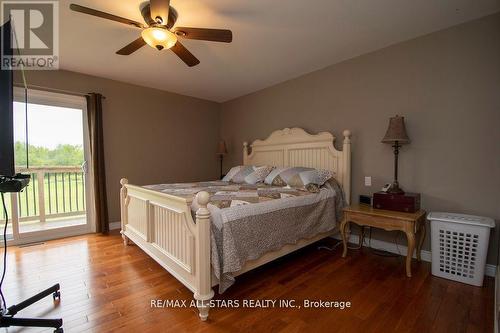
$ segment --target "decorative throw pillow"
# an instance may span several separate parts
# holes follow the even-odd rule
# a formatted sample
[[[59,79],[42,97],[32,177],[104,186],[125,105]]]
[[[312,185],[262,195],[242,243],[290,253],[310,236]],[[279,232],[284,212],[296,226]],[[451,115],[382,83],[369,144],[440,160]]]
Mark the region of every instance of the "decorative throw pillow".
[[[263,182],[268,174],[270,173],[273,168],[274,167],[267,166],[263,166],[261,167],[254,167],[254,172],[245,177],[244,182],[248,184],[255,184]]]
[[[259,167],[255,166],[236,166],[238,167],[233,167],[223,179],[223,181],[230,181],[236,183],[240,183],[255,184],[263,181],[273,168],[268,166],[263,166]]]
[[[327,170],[299,167],[287,167],[285,168],[275,168],[266,178],[264,183],[276,186],[287,186],[305,189],[311,192],[318,192],[320,187],[329,179],[333,176],[333,172]]]
[[[227,174],[223,177],[222,181],[231,181],[231,180],[234,176],[235,175],[240,171],[243,166],[234,166],[236,167],[232,167]]]
[[[280,173],[289,168],[277,167],[273,169],[266,178],[265,177],[264,183],[269,185],[273,185],[273,182],[276,178],[276,186],[286,186],[286,183],[279,177],[278,177]]]

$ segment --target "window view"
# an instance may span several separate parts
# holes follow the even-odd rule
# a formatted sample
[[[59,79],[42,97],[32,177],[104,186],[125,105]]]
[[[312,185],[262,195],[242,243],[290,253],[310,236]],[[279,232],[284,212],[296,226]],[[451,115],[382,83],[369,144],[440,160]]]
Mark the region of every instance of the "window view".
[[[20,233],[30,232],[77,225],[86,224],[85,181],[82,167],[84,162],[83,133],[83,117],[82,110],[62,107],[33,104],[27,104],[27,125],[25,113],[25,103],[14,102],[14,135],[16,172],[31,174],[31,181],[28,187],[13,200],[12,196],[7,199],[9,215],[12,210],[12,205],[17,206],[17,217]],[[28,153],[26,149],[26,130],[28,137]],[[0,214],[0,221],[5,219],[3,210]],[[9,224],[10,234],[12,234],[12,224]]]

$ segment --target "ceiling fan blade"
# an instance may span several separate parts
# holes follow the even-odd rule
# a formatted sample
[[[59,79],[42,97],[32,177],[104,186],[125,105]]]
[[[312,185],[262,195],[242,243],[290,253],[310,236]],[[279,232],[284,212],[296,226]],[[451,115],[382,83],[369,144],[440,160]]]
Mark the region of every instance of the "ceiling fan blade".
[[[90,8],[74,4],[70,4],[70,9],[74,11],[102,18],[118,22],[130,25],[140,28],[145,28],[145,26],[141,23],[125,18],[104,12],[100,11]]]
[[[154,21],[163,25],[167,25],[169,16],[169,10],[170,0],[150,0],[150,7],[151,17]],[[158,22],[158,18],[161,18],[161,22]]]
[[[169,48],[190,67],[192,67],[200,63],[200,61],[188,50],[178,41],[177,42],[173,47]]]
[[[145,45],[146,45],[146,43],[141,36],[139,38],[135,40],[121,49],[116,52],[116,54],[123,55],[129,55],[136,51]]]
[[[181,27],[177,27],[173,30],[178,36],[183,38],[201,40],[230,43],[232,40],[232,30],[216,29],[197,28]]]

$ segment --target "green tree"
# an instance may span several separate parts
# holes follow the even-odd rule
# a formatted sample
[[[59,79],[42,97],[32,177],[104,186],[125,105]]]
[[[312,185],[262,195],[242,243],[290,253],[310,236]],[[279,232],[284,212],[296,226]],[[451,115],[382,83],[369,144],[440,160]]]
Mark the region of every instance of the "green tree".
[[[41,147],[30,145],[28,146],[29,160],[29,166],[79,166],[83,163],[84,159],[83,147],[80,145],[60,144],[54,149],[50,149],[45,147]],[[24,143],[18,141],[15,144],[15,156],[16,166],[22,167],[26,165],[26,147]]]

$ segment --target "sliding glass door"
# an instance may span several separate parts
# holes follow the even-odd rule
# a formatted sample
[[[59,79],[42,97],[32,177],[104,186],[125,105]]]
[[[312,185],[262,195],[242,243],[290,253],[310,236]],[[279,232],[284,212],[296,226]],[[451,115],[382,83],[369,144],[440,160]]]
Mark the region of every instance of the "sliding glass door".
[[[31,183],[22,193],[11,194],[7,201],[11,221],[9,229],[9,236],[16,243],[26,243],[91,232],[93,227],[92,197],[90,179],[87,166],[89,159],[88,134],[86,114],[86,102],[84,97],[34,90],[28,90],[26,103],[24,89],[15,90],[14,117],[14,125],[16,172],[31,174]],[[5,218],[0,214],[0,221]]]

